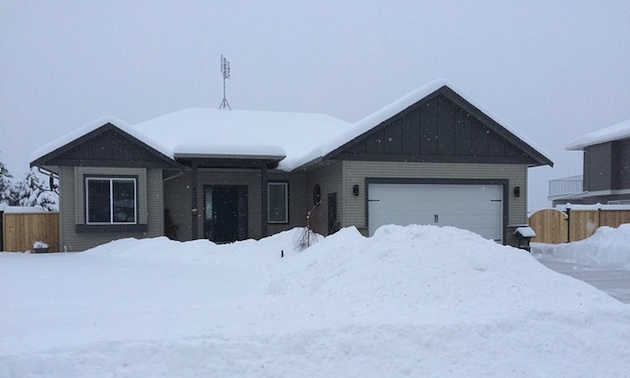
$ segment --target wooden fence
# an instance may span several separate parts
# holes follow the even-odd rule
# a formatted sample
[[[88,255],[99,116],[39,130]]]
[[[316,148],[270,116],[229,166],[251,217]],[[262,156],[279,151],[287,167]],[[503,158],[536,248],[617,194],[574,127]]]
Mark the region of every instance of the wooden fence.
[[[590,237],[598,228],[603,226],[616,227],[624,223],[630,223],[630,210],[617,210],[595,209],[581,210],[569,209],[565,212],[555,209],[544,209],[536,212],[531,215],[529,219],[530,226],[535,231],[537,236],[530,241],[535,242],[556,244],[581,240]]]
[[[49,245],[49,252],[54,252],[59,251],[59,213],[6,213],[2,214],[2,238],[3,240],[2,251],[20,252],[22,251],[33,250],[33,243],[36,241],[42,241]]]

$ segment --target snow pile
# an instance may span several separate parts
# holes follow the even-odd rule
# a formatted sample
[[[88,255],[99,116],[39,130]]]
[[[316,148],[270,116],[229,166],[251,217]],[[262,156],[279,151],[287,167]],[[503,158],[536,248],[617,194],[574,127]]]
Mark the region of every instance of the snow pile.
[[[548,270],[524,251],[502,246],[469,232],[447,227],[417,226],[385,226],[369,239],[353,228],[344,229],[299,253],[294,248],[302,230],[292,230],[258,241],[250,240],[221,246],[205,241],[180,243],[161,238],[144,240],[124,239],[85,252],[35,255],[0,253],[0,313],[5,314],[0,329],[0,377],[111,377],[164,376],[197,377],[215,376],[310,377],[351,376],[374,377],[422,376],[622,376],[630,370],[630,309],[588,285]]]
[[[630,269],[630,224],[622,224],[617,228],[613,228],[605,226],[598,228],[592,236],[586,239],[580,241],[569,243],[556,245],[537,243],[532,243],[532,252],[540,254],[546,259],[556,260],[571,263],[608,268]]]

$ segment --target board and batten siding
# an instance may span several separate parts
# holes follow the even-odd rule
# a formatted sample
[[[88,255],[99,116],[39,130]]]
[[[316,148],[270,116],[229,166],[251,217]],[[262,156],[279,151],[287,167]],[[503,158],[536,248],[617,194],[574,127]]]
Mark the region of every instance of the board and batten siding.
[[[342,226],[356,226],[362,233],[367,234],[366,213],[366,178],[396,178],[429,179],[486,179],[509,180],[508,224],[527,224],[527,190],[526,186],[527,178],[527,166],[523,164],[435,163],[398,162],[356,161],[343,161],[343,188],[345,201],[337,206],[342,206],[343,216]],[[359,196],[353,196],[351,192],[353,185],[359,185]],[[520,187],[520,197],[515,197],[512,192],[516,186]]]
[[[306,199],[307,207],[307,212],[313,208],[314,204],[313,197],[315,184],[319,184],[321,191],[321,203],[312,211],[310,223],[311,228],[316,232],[323,235],[328,235],[328,230],[327,217],[328,213],[327,198],[328,194],[337,193],[337,220],[341,220],[344,216],[342,211],[344,199],[348,194],[344,194],[343,165],[341,161],[330,161],[317,168],[309,172],[307,176],[307,195]]]
[[[68,251],[82,251],[112,240],[129,237],[154,237],[163,235],[164,228],[162,206],[163,197],[162,188],[162,169],[127,168],[86,167],[60,167],[60,249]],[[137,176],[137,216],[139,224],[147,224],[147,232],[76,232],[76,226],[85,224],[85,175],[95,175],[112,177],[123,176]]]

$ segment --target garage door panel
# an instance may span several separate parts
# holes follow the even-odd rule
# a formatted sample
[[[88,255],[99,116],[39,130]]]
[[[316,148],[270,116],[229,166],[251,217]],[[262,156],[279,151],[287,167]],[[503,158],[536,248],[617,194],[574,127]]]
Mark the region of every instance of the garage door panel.
[[[442,226],[452,226],[470,230],[490,239],[501,241],[503,224],[503,190],[501,185],[416,184],[370,184],[368,188],[369,201],[368,206],[370,236],[379,227],[386,224],[397,224],[401,225],[418,224],[432,224]]]

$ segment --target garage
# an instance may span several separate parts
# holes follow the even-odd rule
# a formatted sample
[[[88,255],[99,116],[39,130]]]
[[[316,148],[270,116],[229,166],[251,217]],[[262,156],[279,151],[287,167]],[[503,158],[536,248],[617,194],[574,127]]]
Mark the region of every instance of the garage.
[[[486,238],[502,243],[503,239],[504,217],[503,185],[454,183],[423,184],[397,183],[368,183],[368,216],[369,234],[373,235],[380,226],[388,224],[407,225],[413,224],[445,226],[452,226],[472,231]]]

